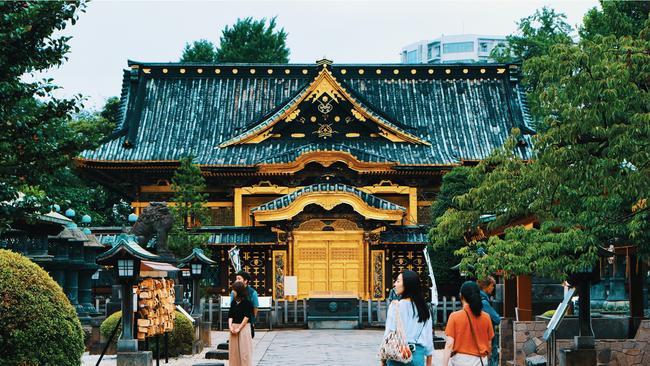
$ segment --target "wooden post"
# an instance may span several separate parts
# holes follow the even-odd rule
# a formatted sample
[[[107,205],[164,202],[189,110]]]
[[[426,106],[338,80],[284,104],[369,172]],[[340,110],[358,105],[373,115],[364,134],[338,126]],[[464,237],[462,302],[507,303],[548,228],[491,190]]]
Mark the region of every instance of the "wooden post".
[[[519,321],[533,321],[532,310],[532,281],[530,276],[526,275],[527,276],[517,276],[516,282],[517,286],[517,305],[519,312]]]
[[[512,278],[508,278],[504,277],[503,296],[503,313],[504,317],[509,318],[515,318],[515,308],[517,305],[516,279]]]

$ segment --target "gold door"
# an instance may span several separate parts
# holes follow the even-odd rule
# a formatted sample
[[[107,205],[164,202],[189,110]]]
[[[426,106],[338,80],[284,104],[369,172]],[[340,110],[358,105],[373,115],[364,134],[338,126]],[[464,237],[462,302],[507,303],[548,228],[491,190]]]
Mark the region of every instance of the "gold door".
[[[362,232],[294,232],[294,267],[298,282],[298,298],[304,298],[318,296],[353,295],[363,298],[365,293],[363,238]]]

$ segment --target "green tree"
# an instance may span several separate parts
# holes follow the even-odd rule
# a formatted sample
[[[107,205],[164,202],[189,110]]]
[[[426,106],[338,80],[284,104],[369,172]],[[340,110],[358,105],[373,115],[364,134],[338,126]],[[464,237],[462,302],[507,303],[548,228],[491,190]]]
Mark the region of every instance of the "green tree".
[[[572,44],[561,43],[552,47],[548,54],[528,59],[528,67],[539,76],[539,83],[534,91],[539,97],[539,106],[546,128],[535,141],[535,160],[527,164],[520,161],[513,145],[506,146],[476,168],[480,183],[476,188],[457,198],[463,217],[474,215],[470,223],[449,216],[442,218],[470,230],[477,227],[489,229],[500,225],[511,224],[518,218],[534,215],[540,222],[539,227],[528,230],[521,226],[512,226],[503,237],[492,236],[487,242],[469,241],[469,245],[458,251],[463,257],[463,267],[482,275],[500,268],[509,274],[534,274],[561,279],[573,272],[589,268],[596,263],[598,246],[606,246],[614,239],[637,246],[639,254],[646,257],[650,254],[650,216],[647,201],[650,194],[650,84],[650,19],[636,36],[601,35]],[[496,213],[497,221],[487,224],[481,223],[477,214]],[[489,255],[479,256],[477,248],[484,247]]]
[[[508,63],[519,62],[523,63],[522,74],[522,84],[527,92],[536,129],[542,127],[537,125],[542,116],[539,111],[539,98],[535,92],[539,83],[539,76],[536,69],[528,68],[528,60],[548,54],[553,46],[560,44],[572,44],[572,28],[566,21],[566,15],[548,7],[543,7],[530,16],[523,18],[517,23],[518,29],[516,34],[506,36],[507,44],[495,47],[490,56],[498,62]]]
[[[216,57],[216,53],[214,44],[208,40],[202,39],[191,43],[186,43],[180,61],[183,62],[187,62],[208,63],[215,62]]]
[[[171,230],[169,237],[169,246],[176,256],[183,257],[189,255],[194,247],[204,247],[207,243],[207,235],[197,234],[197,230],[200,226],[209,223],[209,213],[206,203],[207,194],[203,193],[206,189],[205,180],[201,173],[200,167],[192,163],[194,157],[188,156],[180,159],[180,165],[172,180],[172,188],[174,194],[171,200],[174,204],[171,209],[174,216],[175,222]]]
[[[112,129],[107,131],[107,134],[113,130],[118,123],[119,116],[120,110],[120,97],[111,97],[106,100],[106,102],[104,106],[100,112],[99,115],[107,121],[111,128]]]
[[[548,54],[551,47],[557,44],[568,44],[572,42],[571,36],[572,28],[566,21],[566,15],[548,7],[543,7],[530,16],[521,19],[517,24],[519,33],[506,36],[507,44],[495,47],[491,53],[491,57],[498,62],[508,63],[519,61],[524,61],[531,58]]]
[[[456,167],[443,176],[440,190],[436,198],[431,207],[431,212],[432,226],[429,233],[432,253],[431,260],[432,267],[436,280],[440,284],[457,284],[453,288],[457,290],[460,280],[460,275],[459,271],[449,268],[460,261],[460,257],[456,256],[454,252],[466,244],[462,234],[458,235],[456,231],[450,232],[448,227],[445,226],[445,222],[438,221],[445,213],[451,210],[458,210],[458,206],[454,201],[455,197],[466,193],[474,186],[470,180],[471,174],[471,167]]]
[[[74,24],[80,11],[84,11],[85,5],[84,1],[54,1],[46,2],[26,1],[0,2],[0,78],[0,119],[2,126],[0,137],[0,203],[0,226],[0,231],[6,230],[13,221],[28,219],[36,213],[48,210],[47,197],[43,188],[50,184],[55,171],[69,165],[83,147],[82,137],[75,133],[68,123],[73,112],[77,112],[79,99],[57,99],[50,94],[56,87],[51,78],[40,81],[25,81],[23,76],[45,71],[63,63],[69,48],[67,43],[70,37],[56,35],[69,24]]]
[[[71,166],[65,166],[52,173],[52,178],[48,184],[43,187],[51,201],[56,203],[64,209],[73,208],[79,216],[86,214],[91,216],[93,225],[123,225],[126,221],[126,216],[131,212],[126,212],[124,195],[115,191],[111,191],[87,177],[79,176]],[[119,98],[113,97],[108,99],[101,111],[95,112],[85,111],[77,114],[67,124],[78,137],[82,149],[95,149],[115,128],[119,113]]]
[[[286,40],[287,34],[283,28],[278,31],[275,30],[276,24],[276,17],[272,17],[267,27],[266,24],[266,19],[254,20],[250,18],[240,19],[231,27],[226,26],[222,33],[219,47],[216,52],[216,62],[223,62],[275,63],[288,63],[288,59],[290,52],[286,45]]]
[[[639,30],[643,28],[650,12],[650,1],[604,1],[600,0],[601,10],[596,7],[589,10],[585,15],[583,19],[583,25],[579,31],[581,39],[588,39],[592,40],[597,36],[607,36],[611,35],[617,37],[627,36],[634,37],[638,35]]]

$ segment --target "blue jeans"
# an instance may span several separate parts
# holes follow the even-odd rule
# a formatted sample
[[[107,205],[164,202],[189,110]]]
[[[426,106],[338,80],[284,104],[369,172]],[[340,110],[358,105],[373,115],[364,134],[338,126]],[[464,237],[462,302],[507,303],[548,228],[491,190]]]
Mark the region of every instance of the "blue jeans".
[[[406,366],[404,365],[413,366],[424,366],[426,358],[425,353],[425,348],[420,345],[416,345],[415,351],[413,353],[412,361],[407,364],[391,360],[387,360],[386,365],[389,366]]]

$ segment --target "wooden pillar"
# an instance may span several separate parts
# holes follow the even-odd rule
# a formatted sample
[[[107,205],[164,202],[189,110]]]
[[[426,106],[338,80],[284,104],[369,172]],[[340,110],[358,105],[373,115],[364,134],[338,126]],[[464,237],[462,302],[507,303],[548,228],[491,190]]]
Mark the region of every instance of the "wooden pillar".
[[[412,225],[416,225],[418,223],[418,219],[417,214],[418,216],[417,207],[417,189],[416,187],[412,187],[410,188],[409,189],[409,210],[408,223]]]
[[[234,191],[234,209],[233,207],[234,213],[234,225],[237,226],[242,226],[243,224],[243,219],[242,214],[243,216],[242,199],[242,189],[240,188],[235,188]]]
[[[503,298],[503,316],[507,318],[515,318],[515,308],[517,305],[517,292],[516,279],[504,277]]]
[[[519,316],[519,321],[533,321],[532,310],[532,281],[530,276],[517,276],[517,305]]]

